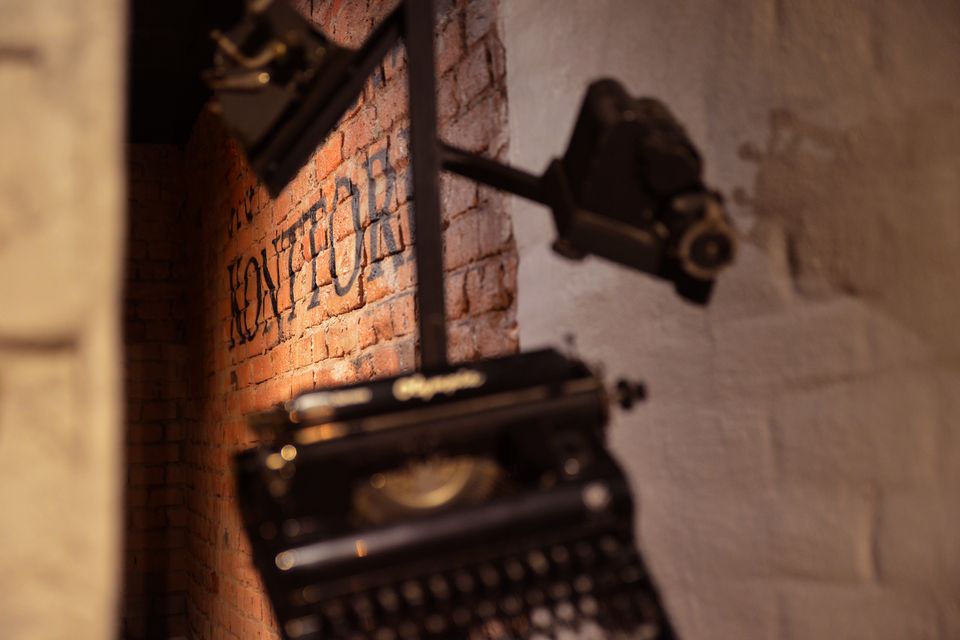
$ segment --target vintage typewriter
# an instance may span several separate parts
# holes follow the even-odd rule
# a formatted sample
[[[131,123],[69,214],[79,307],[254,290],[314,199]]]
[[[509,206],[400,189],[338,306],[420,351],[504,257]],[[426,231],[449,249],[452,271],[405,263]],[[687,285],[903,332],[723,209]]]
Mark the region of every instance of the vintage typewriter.
[[[282,637],[292,640],[340,638],[379,640],[427,638],[468,639],[624,638],[667,639],[675,637],[654,585],[634,542],[634,506],[624,474],[604,444],[610,397],[599,379],[581,362],[549,349],[332,389],[302,393],[281,408],[251,418],[265,443],[236,457],[241,509],[255,560],[275,609]]]

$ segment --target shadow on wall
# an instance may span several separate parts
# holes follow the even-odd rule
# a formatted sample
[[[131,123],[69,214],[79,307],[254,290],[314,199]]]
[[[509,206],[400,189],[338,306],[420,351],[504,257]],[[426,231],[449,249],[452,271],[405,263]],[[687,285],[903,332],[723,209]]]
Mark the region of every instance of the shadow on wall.
[[[954,292],[960,279],[960,156],[960,108],[949,105],[914,110],[894,121],[872,120],[848,130],[836,130],[808,122],[783,109],[771,114],[771,135],[764,150],[748,144],[741,148],[741,157],[758,164],[754,195],[734,194],[742,203],[752,205],[758,219],[750,238],[769,250],[773,243],[784,242],[795,288],[802,296],[816,298],[840,292],[861,297],[939,347],[941,357],[948,359],[960,354],[960,333],[956,329],[960,308]],[[957,215],[931,215],[930,206],[942,212],[954,211]]]

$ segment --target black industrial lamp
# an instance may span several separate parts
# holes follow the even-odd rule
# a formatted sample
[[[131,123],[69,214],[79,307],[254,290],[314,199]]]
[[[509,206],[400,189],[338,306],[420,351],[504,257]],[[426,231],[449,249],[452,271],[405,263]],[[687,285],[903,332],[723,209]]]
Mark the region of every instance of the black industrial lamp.
[[[624,475],[604,443],[610,399],[628,407],[642,395],[642,386],[621,382],[613,395],[584,364],[550,349],[453,367],[447,363],[438,173],[444,169],[546,205],[553,213],[557,234],[554,250],[571,259],[593,254],[673,282],[680,296],[703,305],[708,300],[715,277],[734,257],[736,240],[718,195],[703,185],[701,159],[680,125],[658,100],[633,98],[614,80],[598,80],[589,87],[565,154],[537,176],[445,144],[437,138],[433,47],[434,11],[430,0],[404,0],[356,51],[332,43],[282,0],[253,0],[240,23],[213,35],[219,47],[207,79],[215,94],[214,108],[243,145],[252,167],[274,197],[289,182],[358,96],[368,76],[402,36],[407,48],[421,371],[383,380],[302,393],[281,407],[251,417],[264,443],[237,456],[239,497],[255,557],[285,638],[538,638],[576,629],[590,637],[674,638],[674,632],[634,542],[632,497]]]

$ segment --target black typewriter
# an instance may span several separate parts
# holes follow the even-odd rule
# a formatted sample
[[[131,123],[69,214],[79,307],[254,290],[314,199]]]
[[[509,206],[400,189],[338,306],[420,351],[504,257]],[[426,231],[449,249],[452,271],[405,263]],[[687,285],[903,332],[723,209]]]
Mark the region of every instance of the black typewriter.
[[[606,447],[605,435],[610,399],[601,382],[584,364],[550,349],[299,395],[282,407],[251,419],[266,443],[237,455],[239,498],[256,565],[274,606],[282,636],[288,639],[585,639],[618,638],[667,639],[675,637],[650,576],[634,543],[634,504],[624,474]]]

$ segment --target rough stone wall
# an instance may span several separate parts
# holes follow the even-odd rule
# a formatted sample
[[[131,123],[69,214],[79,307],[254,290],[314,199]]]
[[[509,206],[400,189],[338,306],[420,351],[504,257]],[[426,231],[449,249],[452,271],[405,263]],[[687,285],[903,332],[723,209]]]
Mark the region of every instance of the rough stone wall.
[[[958,342],[960,254],[960,4],[946,0],[912,3],[892,1],[740,2],[659,0],[642,2],[598,2],[504,3],[502,18],[507,55],[511,161],[538,170],[551,154],[562,153],[586,83],[602,74],[621,78],[632,92],[664,99],[704,153],[709,181],[726,193],[743,240],[737,265],[724,276],[708,310],[685,305],[664,284],[595,260],[575,266],[549,255],[550,225],[545,212],[517,203],[514,221],[520,255],[518,320],[523,349],[575,332],[583,356],[603,362],[610,374],[645,377],[652,397],[642,409],[614,421],[612,440],[639,494],[641,542],[685,639],[960,638],[960,378]]]
[[[42,3],[14,0],[0,6],[0,120],[0,270],[0,491],[0,636],[15,639],[76,638],[86,640],[109,638],[114,634],[120,535],[120,425],[119,330],[123,213],[122,180],[123,4],[114,0],[96,0],[82,4],[58,0]]]
[[[129,212],[124,312],[126,403],[126,473],[122,637],[132,639],[186,637],[186,569],[185,442],[187,432],[196,427],[192,386],[198,377],[194,372],[195,312],[189,279],[195,275],[194,243],[185,241],[182,151],[173,145],[137,145],[129,147],[127,160]]]
[[[210,116],[202,116],[185,151],[186,235],[195,238],[197,259],[191,296],[198,309],[197,398],[198,425],[186,433],[187,580],[189,633],[198,639],[274,637],[273,617],[250,562],[249,549],[239,521],[230,466],[233,452],[254,442],[244,416],[283,401],[302,390],[392,374],[413,368],[416,360],[414,291],[415,271],[407,149],[406,66],[403,47],[396,48],[371,78],[358,102],[289,187],[275,200],[270,200],[245,165],[239,150]],[[461,179],[444,179],[442,194],[451,358],[461,360],[516,350],[514,307],[516,258],[511,227],[500,195]],[[495,157],[506,152],[504,57],[496,27],[496,2],[440,2],[436,43],[440,131],[448,141]],[[338,41],[357,46],[393,3],[359,1],[302,3],[301,9]]]

